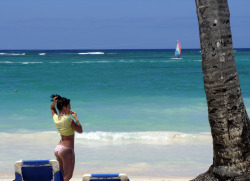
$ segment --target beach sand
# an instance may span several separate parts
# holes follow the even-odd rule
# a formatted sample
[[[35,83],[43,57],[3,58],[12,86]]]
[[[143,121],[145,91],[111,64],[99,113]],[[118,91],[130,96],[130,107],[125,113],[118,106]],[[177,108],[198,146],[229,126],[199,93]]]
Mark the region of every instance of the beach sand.
[[[157,178],[153,177],[133,176],[129,176],[130,181],[188,181],[194,178],[191,177],[155,177]],[[1,178],[0,176],[0,181],[10,181],[14,180],[14,177],[5,177]],[[77,176],[79,177],[74,177],[70,180],[73,181],[81,181],[82,179],[82,177],[81,177]]]
[[[212,160],[211,145],[205,144],[188,144],[184,143],[172,144],[168,144],[164,142],[164,144],[156,143],[158,144],[134,142],[128,143],[126,141],[118,142],[105,142],[85,141],[80,139],[76,139],[76,145],[75,149],[76,157],[76,162],[75,169],[72,181],[81,181],[84,174],[93,173],[126,173],[131,181],[185,181],[193,179],[200,174],[205,172],[211,163],[210,160]],[[0,181],[10,181],[14,180],[14,165],[15,161],[24,160],[35,160],[38,158],[42,160],[55,159],[54,152],[53,151],[58,142],[58,133],[54,132],[42,132],[44,133],[24,134],[16,134],[0,133],[0,148],[1,146],[0,156],[1,160],[0,165]]]

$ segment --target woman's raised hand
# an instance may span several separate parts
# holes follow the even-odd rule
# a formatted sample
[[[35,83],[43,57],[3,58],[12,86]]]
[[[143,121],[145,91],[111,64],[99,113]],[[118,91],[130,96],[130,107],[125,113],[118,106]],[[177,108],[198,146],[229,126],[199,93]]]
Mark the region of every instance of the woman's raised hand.
[[[57,101],[58,96],[56,96],[53,98],[55,103],[58,101],[58,99]]]
[[[76,112],[72,111],[70,111],[70,113],[76,120],[77,116]]]

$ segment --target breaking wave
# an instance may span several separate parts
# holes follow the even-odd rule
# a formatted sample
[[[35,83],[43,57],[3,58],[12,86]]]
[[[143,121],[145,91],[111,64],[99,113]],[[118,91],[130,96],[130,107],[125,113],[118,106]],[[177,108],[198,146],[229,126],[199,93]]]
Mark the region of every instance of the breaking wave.
[[[149,132],[151,131],[143,132],[107,132],[97,131],[95,132],[89,132],[81,134],[76,134],[76,138],[80,140],[91,141],[112,142],[125,142],[130,143],[132,142],[148,144],[164,144],[168,145],[175,144],[206,144],[211,142],[211,134],[206,132],[202,133],[185,133],[179,132],[163,131]]]
[[[0,55],[16,55],[14,56],[21,55],[25,55],[25,53],[0,53]]]
[[[104,52],[81,52],[83,53],[79,53],[77,54],[84,55],[89,55],[87,54],[93,55],[104,54]]]

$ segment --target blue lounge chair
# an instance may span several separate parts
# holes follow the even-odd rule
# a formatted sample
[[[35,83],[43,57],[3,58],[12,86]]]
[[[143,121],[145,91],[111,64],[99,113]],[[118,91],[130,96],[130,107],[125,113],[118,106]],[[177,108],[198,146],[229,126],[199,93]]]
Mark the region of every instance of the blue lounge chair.
[[[17,161],[14,166],[15,168],[15,181],[63,181],[63,176],[58,163],[56,160],[28,160],[26,161]]]
[[[125,174],[86,174],[84,176],[83,174],[83,178],[82,181],[129,181],[128,176]]]

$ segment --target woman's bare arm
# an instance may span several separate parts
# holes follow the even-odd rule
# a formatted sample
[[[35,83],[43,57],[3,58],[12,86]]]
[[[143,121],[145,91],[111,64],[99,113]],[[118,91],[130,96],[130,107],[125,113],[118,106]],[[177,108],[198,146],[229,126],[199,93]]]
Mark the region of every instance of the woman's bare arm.
[[[56,115],[57,113],[55,106],[57,102],[57,97],[54,97],[54,101],[51,105],[51,112],[53,117],[55,113]]]
[[[72,121],[71,124],[71,126],[76,132],[81,133],[83,132],[82,127],[77,117],[77,116],[76,112],[72,111],[71,110],[71,114],[74,118],[76,122]]]

